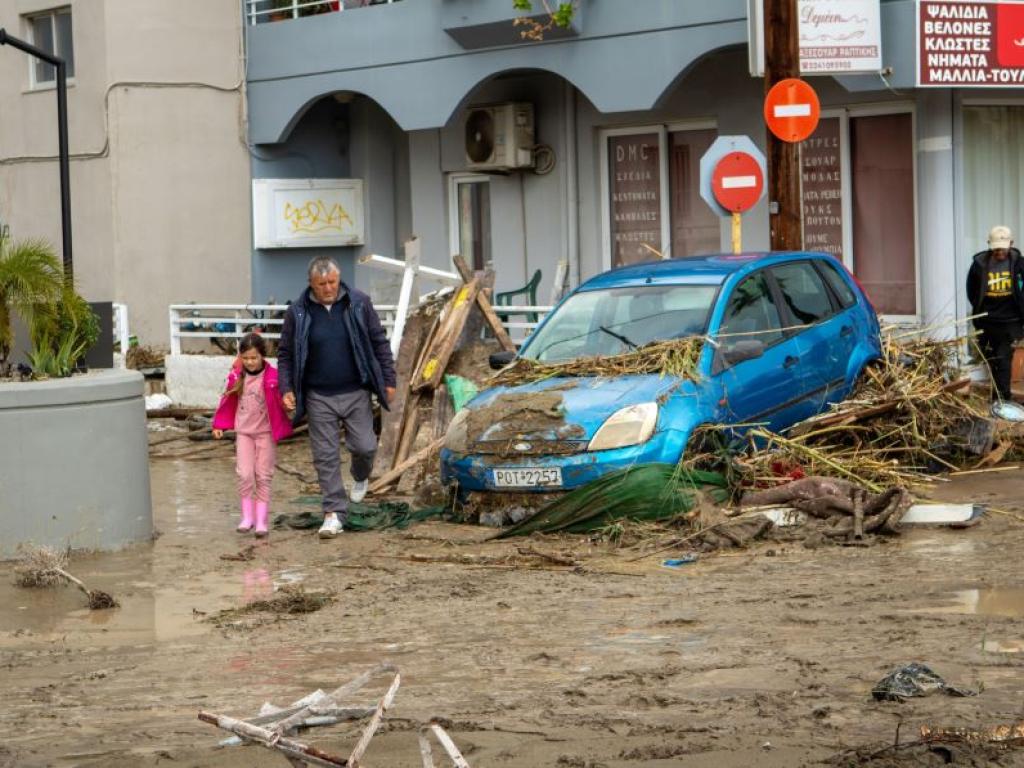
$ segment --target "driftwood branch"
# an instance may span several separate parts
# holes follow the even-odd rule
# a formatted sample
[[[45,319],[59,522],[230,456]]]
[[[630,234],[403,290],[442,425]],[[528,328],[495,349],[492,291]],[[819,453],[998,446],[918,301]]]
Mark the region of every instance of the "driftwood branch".
[[[348,768],[349,764],[344,758],[332,755],[317,748],[295,740],[281,736],[273,731],[227,716],[200,711],[198,717],[201,721],[211,724],[268,748],[277,750],[293,761],[297,760],[329,768]]]

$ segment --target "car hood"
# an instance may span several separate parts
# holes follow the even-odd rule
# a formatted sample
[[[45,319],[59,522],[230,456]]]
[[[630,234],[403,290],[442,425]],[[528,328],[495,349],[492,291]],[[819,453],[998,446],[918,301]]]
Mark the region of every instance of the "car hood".
[[[694,393],[696,388],[693,382],[673,377],[654,375],[632,375],[634,376],[553,378],[524,385],[495,387],[480,394],[466,406],[468,414],[459,421],[466,427],[466,436],[470,442],[527,439],[550,441],[589,441],[608,417],[624,407],[647,402],[661,402],[672,393]]]

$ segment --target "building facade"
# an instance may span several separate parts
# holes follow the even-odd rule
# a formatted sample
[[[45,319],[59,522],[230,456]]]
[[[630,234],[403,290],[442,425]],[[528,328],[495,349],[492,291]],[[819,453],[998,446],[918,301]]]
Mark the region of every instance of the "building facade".
[[[256,0],[245,4],[253,23],[248,28],[250,128],[253,179],[358,178],[364,182],[364,235],[358,244],[328,249],[342,261],[348,279],[384,299],[393,299],[394,279],[357,263],[367,252],[400,257],[403,240],[419,236],[425,264],[448,268],[453,252],[494,264],[499,291],[521,287],[539,268],[543,274],[538,299],[547,300],[558,261],[567,260],[572,285],[618,263],[728,249],[731,232],[698,196],[699,158],[717,135],[748,135],[764,149],[763,82],[748,73],[746,0],[709,3],[582,0],[570,30],[550,30],[540,42],[522,39],[510,0],[408,0],[373,5],[271,23]],[[1022,228],[1018,159],[1024,103],[1016,88],[916,87],[915,0],[882,0],[883,70],[876,74],[808,77],[821,98],[823,120],[802,151],[805,245],[837,254],[851,267],[887,320],[931,325],[945,323],[968,312],[963,287],[969,262],[993,223]],[[466,118],[477,107],[507,103],[532,105],[537,166],[528,170],[475,170],[469,151]],[[317,248],[261,248],[253,250],[253,297],[260,300],[296,294],[303,282],[302,266]],[[743,217],[743,244],[748,251],[768,248],[767,200]]]
[[[167,344],[167,304],[184,301],[247,301],[250,293],[251,213],[244,102],[243,17],[238,3],[193,0],[165,3],[149,0],[11,0],[0,4],[0,24],[7,32],[69,59],[68,103],[74,267],[79,290],[88,300],[127,303],[131,330],[145,344]],[[14,239],[43,237],[61,251],[56,105],[53,71],[13,48],[0,46],[0,222]]]

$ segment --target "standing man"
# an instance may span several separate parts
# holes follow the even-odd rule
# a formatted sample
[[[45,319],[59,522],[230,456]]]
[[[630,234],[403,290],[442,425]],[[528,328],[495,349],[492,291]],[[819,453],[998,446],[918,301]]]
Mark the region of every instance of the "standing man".
[[[344,426],[353,480],[350,499],[357,503],[364,498],[377,447],[377,437],[373,429],[371,394],[375,394],[385,409],[392,400],[397,382],[390,346],[369,296],[342,283],[338,264],[328,257],[313,258],[308,269],[309,286],[285,313],[278,354],[280,387],[285,408],[293,413],[293,425],[308,415],[312,454],[322,493],[324,520],[319,532],[320,538],[332,538],[342,531],[347,514],[348,502],[341,476],[340,447],[341,430]]]
[[[973,315],[986,313],[973,321],[976,329],[980,332],[979,345],[992,374],[993,384],[993,400],[1011,400],[1011,377],[1014,343],[1022,337],[1024,321],[1024,261],[1019,250],[1013,247],[1012,231],[1006,226],[996,226],[991,229],[988,239],[989,249],[975,255],[968,274],[967,289]]]

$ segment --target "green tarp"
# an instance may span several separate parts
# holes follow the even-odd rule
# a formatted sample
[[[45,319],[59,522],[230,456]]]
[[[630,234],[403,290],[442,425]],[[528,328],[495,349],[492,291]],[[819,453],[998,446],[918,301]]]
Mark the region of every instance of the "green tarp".
[[[671,464],[643,464],[613,472],[572,491],[548,504],[535,515],[512,527],[502,531],[494,538],[502,538],[540,532],[590,532],[617,520],[652,521],[666,520],[691,511],[698,502],[697,494],[702,491],[715,503],[724,503],[729,495],[725,479],[721,474],[703,471],[688,471]]]

